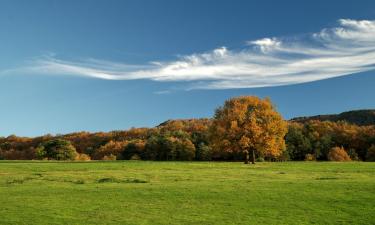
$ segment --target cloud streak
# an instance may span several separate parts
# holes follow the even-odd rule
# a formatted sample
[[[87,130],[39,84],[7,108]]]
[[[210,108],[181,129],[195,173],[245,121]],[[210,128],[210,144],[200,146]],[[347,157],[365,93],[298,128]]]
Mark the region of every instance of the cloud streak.
[[[143,65],[132,65],[92,59],[80,61],[68,61],[49,56],[34,60],[29,66],[19,69],[25,73],[35,73],[52,75],[56,74],[75,75],[112,80],[126,80],[145,79],[162,82],[189,82],[189,89],[221,89],[244,88],[264,87],[297,84],[352,74],[375,69],[375,20],[360,20],[340,19],[337,27],[323,29],[319,32],[296,37],[266,38],[249,42],[240,50],[231,50],[225,47],[221,47],[204,53],[182,56],[173,61],[162,61],[154,62]]]

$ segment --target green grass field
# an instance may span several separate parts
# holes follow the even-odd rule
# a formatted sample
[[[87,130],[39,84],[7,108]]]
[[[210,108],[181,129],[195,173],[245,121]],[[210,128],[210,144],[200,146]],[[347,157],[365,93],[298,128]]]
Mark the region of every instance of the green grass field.
[[[375,224],[375,163],[339,163],[317,162],[260,163],[253,165],[245,165],[241,163],[200,162],[142,162],[132,161],[98,162],[43,162],[1,161],[0,166],[0,224],[174,224],[331,224]]]

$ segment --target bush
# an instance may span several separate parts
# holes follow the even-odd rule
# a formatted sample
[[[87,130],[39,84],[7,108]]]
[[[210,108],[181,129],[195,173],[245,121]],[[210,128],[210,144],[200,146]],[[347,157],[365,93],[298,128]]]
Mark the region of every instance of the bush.
[[[102,159],[102,160],[109,161],[116,160],[117,159],[116,155],[111,154],[109,155],[105,155]]]
[[[315,161],[316,159],[314,155],[312,154],[306,154],[305,157],[305,159],[303,160],[308,161]]]
[[[81,154],[77,154],[75,158],[76,161],[90,161],[91,159],[89,155],[82,153]]]
[[[351,161],[351,159],[348,154],[343,147],[333,147],[329,152],[327,158],[331,161]]]
[[[375,145],[372,145],[367,151],[366,157],[366,161],[368,161],[375,162]]]

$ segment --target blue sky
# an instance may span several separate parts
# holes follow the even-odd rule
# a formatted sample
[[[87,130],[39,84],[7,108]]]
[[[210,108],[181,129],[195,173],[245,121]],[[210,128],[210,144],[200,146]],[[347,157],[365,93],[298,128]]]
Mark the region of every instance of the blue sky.
[[[12,134],[31,136],[79,131],[106,131],[156,125],[168,119],[210,117],[216,108],[229,97],[243,95],[269,96],[286,119],[297,116],[334,113],[355,109],[375,108],[375,77],[373,68],[375,64],[375,1],[369,1],[216,1],[184,1],[180,0],[162,1],[83,1],[32,1],[2,0],[0,4],[0,98],[1,105],[0,135],[5,136]]]

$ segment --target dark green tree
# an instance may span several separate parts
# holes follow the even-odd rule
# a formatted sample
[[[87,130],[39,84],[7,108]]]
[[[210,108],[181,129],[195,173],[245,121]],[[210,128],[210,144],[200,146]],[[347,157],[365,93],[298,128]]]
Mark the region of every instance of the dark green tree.
[[[212,156],[212,151],[211,147],[202,142],[201,142],[196,149],[196,159],[199,160],[203,161],[207,161],[211,160]]]
[[[37,156],[41,159],[66,160],[74,160],[75,157],[77,153],[75,148],[69,141],[61,139],[55,139],[48,141],[44,142],[39,145],[36,151]]]
[[[312,152],[312,149],[310,141],[303,133],[303,126],[299,124],[290,124],[288,128],[288,131],[285,137],[285,138],[287,149],[288,154],[291,160],[303,160],[305,159],[305,155]]]

